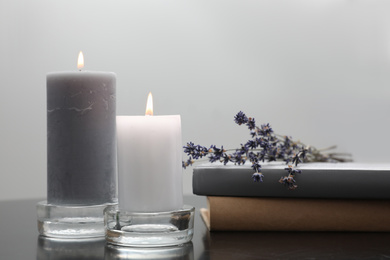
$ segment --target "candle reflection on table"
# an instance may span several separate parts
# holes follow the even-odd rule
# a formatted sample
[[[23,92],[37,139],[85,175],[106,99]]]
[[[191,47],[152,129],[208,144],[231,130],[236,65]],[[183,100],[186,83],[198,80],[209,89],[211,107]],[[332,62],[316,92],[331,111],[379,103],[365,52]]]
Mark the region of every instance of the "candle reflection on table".
[[[178,246],[162,247],[148,248],[124,247],[107,244],[105,248],[105,260],[133,259],[134,260],[138,259],[149,260],[155,259],[162,260],[193,260],[194,258],[193,246],[192,241]]]
[[[61,260],[65,259],[70,260],[100,260],[104,259],[104,247],[106,243],[104,237],[89,239],[62,239],[50,238],[42,236],[38,236],[37,255],[37,260]]]

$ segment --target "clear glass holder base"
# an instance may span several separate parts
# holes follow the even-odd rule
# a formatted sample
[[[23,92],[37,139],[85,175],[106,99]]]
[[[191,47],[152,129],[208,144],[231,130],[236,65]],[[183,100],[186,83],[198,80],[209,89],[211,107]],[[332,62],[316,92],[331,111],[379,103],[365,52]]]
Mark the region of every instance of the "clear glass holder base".
[[[195,208],[191,206],[185,205],[180,209],[167,212],[155,212],[149,213],[120,211],[117,206],[107,207],[104,211],[104,222],[107,242],[115,245],[137,247],[155,247],[180,245],[189,242],[193,238],[194,224]]]
[[[49,204],[45,201],[41,201],[37,205],[38,230],[41,235],[56,238],[87,238],[104,237],[105,233],[104,228],[104,221],[103,212],[106,207],[118,205],[115,203],[109,203],[98,205],[69,206]]]

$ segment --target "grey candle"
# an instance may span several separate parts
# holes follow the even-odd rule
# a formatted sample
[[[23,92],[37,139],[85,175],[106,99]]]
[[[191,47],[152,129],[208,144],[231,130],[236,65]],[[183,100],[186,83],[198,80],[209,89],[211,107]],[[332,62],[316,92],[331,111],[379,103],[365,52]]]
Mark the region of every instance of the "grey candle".
[[[96,205],[117,202],[116,187],[116,161],[115,128],[116,108],[115,91],[116,77],[114,73],[102,72],[74,71],[76,72],[64,72],[48,73],[47,78],[47,190],[47,200],[49,204],[64,205]]]

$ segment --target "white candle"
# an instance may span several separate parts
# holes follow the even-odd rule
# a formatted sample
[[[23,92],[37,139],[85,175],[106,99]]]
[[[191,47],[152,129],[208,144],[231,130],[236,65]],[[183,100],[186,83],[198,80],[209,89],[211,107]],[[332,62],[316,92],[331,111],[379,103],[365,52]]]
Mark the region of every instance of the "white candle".
[[[117,134],[119,187],[119,205],[122,210],[137,212],[156,212],[169,211],[179,209],[183,207],[182,182],[182,154],[181,131],[181,120],[179,115],[161,116],[152,116],[153,112],[147,111],[146,116],[117,116]]]

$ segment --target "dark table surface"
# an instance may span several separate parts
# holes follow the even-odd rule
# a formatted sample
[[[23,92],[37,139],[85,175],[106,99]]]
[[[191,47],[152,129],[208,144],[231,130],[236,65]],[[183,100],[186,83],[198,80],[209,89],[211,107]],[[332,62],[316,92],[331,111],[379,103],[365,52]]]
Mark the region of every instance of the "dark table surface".
[[[178,247],[147,249],[113,247],[106,244],[105,239],[83,240],[61,240],[44,238],[39,236],[37,229],[36,211],[35,207],[38,199],[7,201],[0,201],[0,260],[10,259],[14,260],[35,259],[39,260],[48,259],[54,260],[73,259],[203,259],[335,259],[390,259],[390,233],[359,233],[293,232],[208,232],[199,214],[199,208],[207,206],[205,197],[186,196],[185,203],[196,207],[195,232],[191,243]]]

